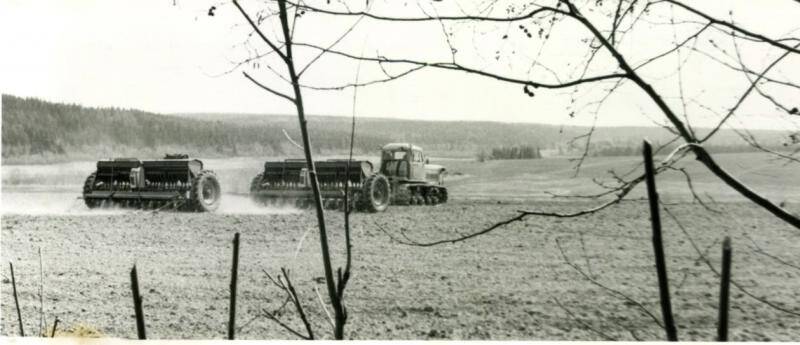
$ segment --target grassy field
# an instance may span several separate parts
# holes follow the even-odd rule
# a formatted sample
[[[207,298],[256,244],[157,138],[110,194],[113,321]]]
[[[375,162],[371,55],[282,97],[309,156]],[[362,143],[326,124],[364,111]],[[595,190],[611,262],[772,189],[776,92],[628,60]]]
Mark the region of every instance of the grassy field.
[[[605,182],[614,182],[608,171],[613,169],[620,174],[634,170],[633,177],[643,173],[640,157],[590,157],[583,164],[576,177],[575,162],[562,158],[549,158],[537,160],[507,160],[480,162],[468,160],[452,160],[438,162],[447,165],[450,175],[449,188],[455,193],[470,198],[482,198],[490,199],[515,197],[522,200],[532,198],[551,198],[547,192],[563,195],[576,195],[596,193],[603,190],[591,181],[595,178]],[[780,202],[800,202],[800,168],[796,165],[785,165],[761,154],[739,153],[716,155],[718,162],[746,184],[768,197]],[[707,194],[717,201],[739,201],[744,200],[738,193],[723,184],[702,165],[692,159],[686,159],[675,167],[684,167],[691,175],[693,184],[700,195]],[[658,176],[659,193],[667,200],[681,201],[692,200],[683,175],[679,172],[669,171]],[[630,196],[634,198],[646,195],[641,187]]]
[[[428,248],[403,245],[392,239],[405,236],[420,242],[453,238],[515,215],[517,209],[574,210],[591,206],[593,201],[549,197],[544,191],[574,195],[595,191],[591,179],[607,177],[607,170],[633,168],[639,162],[637,156],[587,160],[577,178],[568,159],[478,162],[446,159],[433,160],[448,167],[451,201],[435,207],[392,207],[384,214],[355,214],[353,218],[354,274],[346,299],[351,316],[346,335],[354,339],[660,340],[664,333],[647,312],[660,319],[647,205],[639,201],[625,202],[600,213],[577,219],[530,217],[473,240]],[[235,207],[213,214],[154,213],[137,211],[87,211],[74,199],[93,162],[45,167],[3,166],[4,212],[8,198],[46,195],[48,199],[69,199],[73,206],[53,212],[23,212],[5,212],[2,217],[2,262],[14,262],[27,333],[39,326],[39,248],[42,252],[45,319],[49,322],[57,315],[65,327],[83,324],[111,337],[136,337],[127,270],[137,263],[149,336],[156,338],[223,338],[226,330],[231,239],[236,231],[242,234],[237,325],[240,339],[292,339],[291,335],[263,317],[262,310],[279,307],[285,297],[267,283],[264,270],[275,274],[281,266],[291,268],[292,276],[320,336],[331,337],[315,291],[324,292],[313,212]],[[662,215],[674,311],[681,340],[714,340],[719,279],[702,261],[694,246],[718,269],[721,238],[730,235],[733,241],[733,277],[739,287],[731,287],[731,339],[742,341],[800,341],[800,232],[737,196],[694,162],[686,163],[698,190],[714,198],[713,212],[692,203],[681,174],[663,174],[658,180],[661,197],[678,205],[667,206],[684,227],[683,231],[667,214]],[[751,186],[794,212],[800,211],[799,170],[752,154],[719,155],[719,162]],[[262,162],[253,159],[207,160],[207,166],[217,171],[226,192],[242,193]],[[7,269],[3,269],[1,334],[18,334]],[[342,215],[329,212],[332,245],[340,264],[343,252]],[[297,316],[287,310],[281,317],[299,327]],[[61,193],[44,192],[60,188]]]

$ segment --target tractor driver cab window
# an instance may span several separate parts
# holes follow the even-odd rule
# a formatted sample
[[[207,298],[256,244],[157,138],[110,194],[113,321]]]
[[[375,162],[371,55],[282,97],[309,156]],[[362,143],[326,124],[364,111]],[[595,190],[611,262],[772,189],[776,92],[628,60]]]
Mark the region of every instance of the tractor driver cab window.
[[[406,158],[406,152],[404,151],[395,151],[394,154],[394,159],[397,160],[405,160]]]
[[[413,162],[421,162],[423,161],[422,157],[422,153],[418,151],[413,151],[412,154],[413,154],[412,159]]]
[[[404,160],[405,158],[405,152],[401,151],[384,151],[382,157],[383,160],[385,161],[400,160]]]

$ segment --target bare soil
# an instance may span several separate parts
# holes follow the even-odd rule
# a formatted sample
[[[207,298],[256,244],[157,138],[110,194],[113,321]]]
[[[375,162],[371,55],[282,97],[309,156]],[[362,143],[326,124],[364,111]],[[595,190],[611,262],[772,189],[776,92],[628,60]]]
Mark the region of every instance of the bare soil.
[[[353,215],[354,275],[345,296],[350,317],[346,336],[355,339],[498,339],[551,340],[664,340],[663,331],[646,313],[661,319],[646,204],[634,200],[604,212],[576,220],[532,217],[470,241],[425,248],[399,244],[388,235],[422,241],[449,238],[484,227],[514,215],[517,209],[531,208],[569,210],[587,206],[577,202],[530,201],[522,203],[463,199],[434,207],[392,207],[384,214],[357,214]],[[317,294],[325,295],[313,212],[279,212],[275,214],[196,214],[127,211],[74,214],[2,215],[2,336],[18,335],[18,330],[7,263],[13,261],[27,334],[39,328],[39,247],[42,251],[44,316],[47,325],[57,316],[64,326],[86,324],[111,337],[135,338],[136,332],[128,271],[137,264],[149,338],[225,338],[227,320],[232,240],[235,232],[241,233],[237,337],[242,339],[295,338],[262,316],[262,310],[277,308],[286,298],[266,280],[265,271],[276,275],[281,267],[291,268],[292,278],[307,306],[319,337],[331,337]],[[678,216],[701,251],[705,251],[715,268],[719,269],[720,242],[727,234],[733,240],[733,278],[743,290],[731,286],[730,339],[740,341],[800,341],[800,233],[747,202],[727,202],[714,205],[720,214],[687,203],[668,207]],[[675,314],[680,340],[714,340],[720,279],[701,261],[685,234],[664,214],[666,251]],[[332,245],[338,264],[343,264],[342,214],[329,213]],[[294,311],[288,308],[281,316],[294,327],[301,327]],[[616,292],[642,304],[646,312]],[[586,273],[583,277],[567,260]],[[609,289],[593,284],[588,277]],[[796,203],[787,207],[797,212]]]

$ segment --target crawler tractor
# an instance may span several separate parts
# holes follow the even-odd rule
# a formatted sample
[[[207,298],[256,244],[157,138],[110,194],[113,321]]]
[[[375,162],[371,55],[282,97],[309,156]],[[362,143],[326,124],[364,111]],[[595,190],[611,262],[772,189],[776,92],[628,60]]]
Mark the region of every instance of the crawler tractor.
[[[97,162],[97,170],[86,178],[83,190],[83,201],[90,208],[113,206],[130,208],[159,209],[167,208],[188,211],[210,212],[216,210],[220,201],[220,186],[213,171],[203,169],[203,163],[196,159],[190,159],[184,154],[168,154],[162,160],[141,161],[135,158],[119,158]]]
[[[349,184],[349,201],[356,210],[375,212],[382,212],[390,205],[436,205],[447,201],[447,189],[443,186],[445,170],[442,166],[429,164],[420,147],[404,143],[386,144],[381,150],[381,159],[379,168],[376,172],[372,163],[365,160],[334,160],[318,161],[314,163],[316,170],[324,207],[334,209],[342,208],[344,204],[344,189],[345,183]],[[303,208],[312,206],[313,200],[306,160],[288,159],[283,161],[267,161],[264,166],[264,170],[252,179],[250,193],[255,201],[265,204],[288,204]]]

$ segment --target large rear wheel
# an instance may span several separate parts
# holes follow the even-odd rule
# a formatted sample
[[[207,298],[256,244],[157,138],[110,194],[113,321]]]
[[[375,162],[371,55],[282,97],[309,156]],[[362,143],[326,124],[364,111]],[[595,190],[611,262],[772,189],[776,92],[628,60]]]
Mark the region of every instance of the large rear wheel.
[[[360,203],[365,210],[371,212],[382,212],[388,207],[390,199],[390,188],[388,180],[385,176],[378,174],[373,174],[365,180],[363,190],[361,194],[361,203]]]
[[[214,212],[219,206],[221,195],[220,185],[214,173],[208,170],[203,170],[198,175],[193,182],[190,201],[195,211],[204,212]]]
[[[250,189],[250,195],[251,199],[258,203],[262,203],[262,204],[266,202],[266,200],[261,199],[257,194],[257,193],[261,188],[261,184],[263,177],[263,173],[259,173],[251,180]]]
[[[250,192],[253,193],[259,190],[261,186],[261,182],[263,178],[263,173],[258,173],[251,181],[250,188]]]
[[[92,192],[96,176],[96,172],[91,173],[85,181],[83,189],[83,198],[84,202],[88,208],[92,209],[98,206],[98,202],[96,200],[87,198],[86,195]]]

